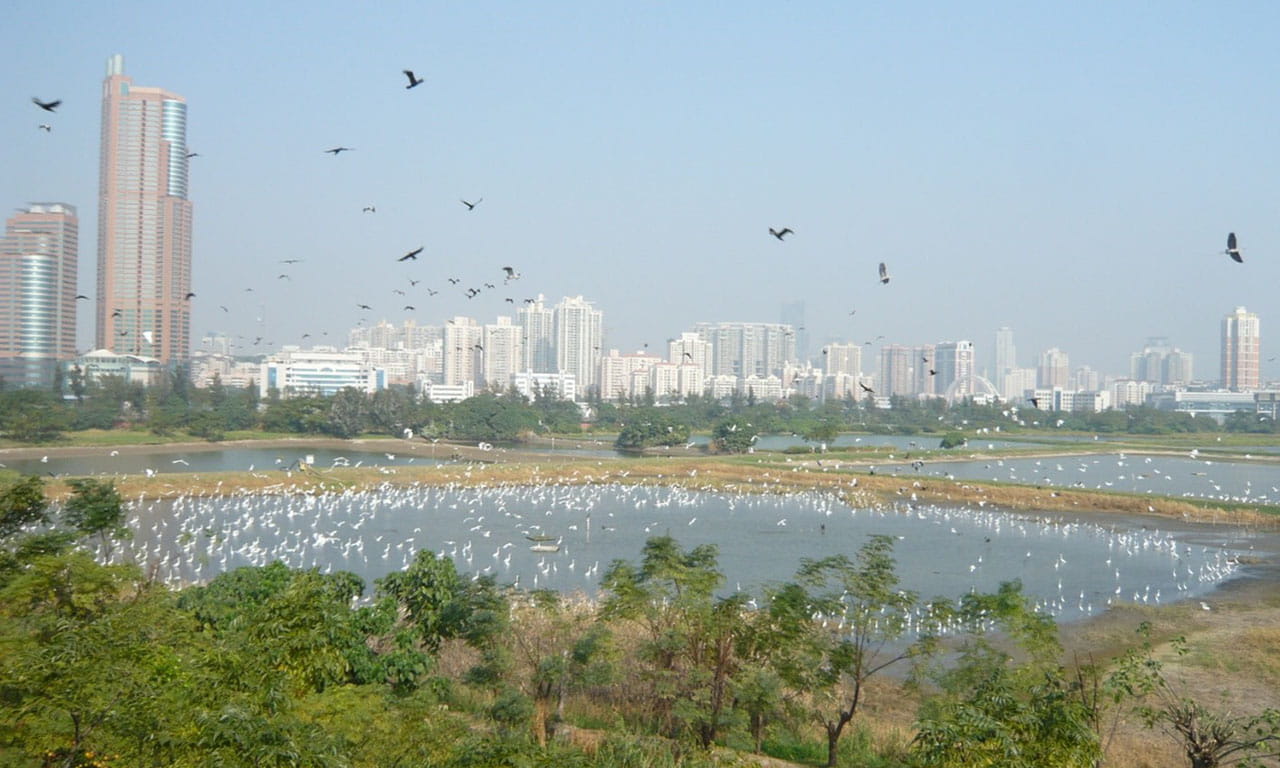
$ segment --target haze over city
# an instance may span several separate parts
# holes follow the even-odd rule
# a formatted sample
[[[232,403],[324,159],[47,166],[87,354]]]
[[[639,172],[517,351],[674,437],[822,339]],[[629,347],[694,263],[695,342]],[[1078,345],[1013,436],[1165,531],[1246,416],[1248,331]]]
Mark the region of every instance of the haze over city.
[[[94,295],[101,88],[106,57],[119,53],[136,84],[164,88],[186,98],[193,229],[193,341],[208,331],[271,339],[277,347],[326,332],[339,343],[360,320],[439,324],[458,314],[489,322],[529,296],[585,296],[603,311],[607,347],[656,349],[700,321],[778,322],[782,304],[803,300],[811,351],[828,339],[913,344],[971,338],[981,367],[989,366],[995,328],[1013,328],[1022,366],[1048,347],[1062,348],[1076,364],[1119,374],[1151,335],[1194,354],[1197,378],[1215,378],[1220,318],[1240,305],[1273,322],[1278,179],[1275,37],[1280,10],[1272,5],[1052,8],[903,5],[866,9],[836,3],[678,7],[377,4],[260,7],[238,2],[177,12],[158,2],[89,6],[57,2],[8,8],[0,55],[12,76],[0,84],[4,206],[57,200],[79,208],[81,293]],[[93,312],[79,307],[79,348],[93,343]],[[1222,254],[1228,230],[1240,235],[1243,265]],[[64,102],[52,116],[31,103],[31,97]],[[502,286],[504,264],[520,270],[520,280]],[[463,290],[486,282],[499,286],[469,299]],[[876,280],[881,260],[894,276],[887,286]],[[425,81],[407,90],[403,68]],[[783,241],[768,233],[783,226],[795,231]],[[421,245],[418,260],[397,261]]]

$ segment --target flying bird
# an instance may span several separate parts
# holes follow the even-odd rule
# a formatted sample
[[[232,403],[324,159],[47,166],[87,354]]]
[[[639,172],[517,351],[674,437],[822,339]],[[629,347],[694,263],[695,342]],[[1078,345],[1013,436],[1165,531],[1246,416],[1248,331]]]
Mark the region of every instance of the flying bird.
[[[425,81],[421,78],[417,78],[412,70],[404,69],[403,72],[409,80],[409,84],[404,87],[407,89],[411,89],[423,83]]]
[[[48,124],[39,124],[38,128],[47,132],[51,132],[52,126]]]
[[[362,213],[376,213],[376,206],[366,206],[362,208]]]
[[[224,305],[219,305],[219,308],[223,311],[227,313],[229,313],[229,309]]]
[[[78,294],[73,298],[76,300],[87,300],[90,298],[87,296],[82,294]]]
[[[460,279],[456,278],[448,278],[448,282],[451,284],[456,285],[456,284],[460,283]]]
[[[512,280],[519,279],[520,275],[513,267],[505,266],[501,268],[506,274],[505,280],[508,281]]]
[[[474,210],[474,208],[482,202],[483,198],[482,197],[477,199],[474,203],[468,201],[464,199],[460,199],[460,202],[467,207],[468,211]]]
[[[405,296],[406,294],[403,290],[397,289],[393,289],[393,293],[394,293],[401,296]]]
[[[776,230],[772,228],[769,228],[769,233],[780,241],[782,241],[785,235],[794,233],[792,229],[784,227],[780,230]]]
[[[1236,233],[1230,232],[1228,236],[1226,250],[1223,252],[1238,263],[1243,263],[1243,259],[1238,247]]]
[[[694,358],[693,357],[691,353],[687,351],[682,352],[683,357],[686,357],[692,362]]]
[[[870,394],[874,394],[874,389],[861,382],[858,382],[861,389],[865,392]]]
[[[372,308],[371,306],[364,304],[359,304],[356,306],[360,309],[365,310],[371,310]]]
[[[475,288],[468,288],[467,291],[467,298],[473,298],[480,293],[480,290]]]
[[[415,280],[411,278],[410,277],[409,282],[411,286],[415,286],[421,282],[421,280]]]
[[[416,307],[415,307],[411,305],[405,305],[403,309],[406,311],[416,311]]]
[[[188,159],[200,156],[198,152],[189,152],[184,156]]]
[[[354,148],[342,146],[338,146],[328,149],[324,150],[325,153],[329,153],[336,156],[345,151],[353,151]]]
[[[879,267],[879,279],[882,284],[888,284],[890,280],[886,264],[884,262],[880,262]]]
[[[291,281],[291,277],[287,274],[281,273],[283,274],[278,275],[278,279],[290,279]]]
[[[510,297],[508,297],[504,299],[505,302],[514,304],[514,299]]]
[[[928,372],[930,376],[936,376],[938,372],[934,369],[930,368]]]
[[[398,259],[398,261],[403,262],[409,260],[416,260],[418,256],[424,249],[424,247],[420,247],[416,249],[407,253],[403,256]]]
[[[60,100],[56,100],[48,102],[42,102],[38,97],[32,97],[32,102],[47,112],[55,112],[56,108],[63,102]]]
[[[433,290],[429,288],[427,290],[429,296],[433,296],[437,295],[440,291]]]
[[[192,292],[187,292],[184,297],[184,300],[189,300],[195,297],[196,297],[196,293]]]
[[[1028,397],[1027,400],[1031,403],[1034,408],[1039,408],[1039,398],[1035,397]]]
[[[123,313],[122,309],[116,309],[111,312],[111,317],[116,318],[122,317]]]

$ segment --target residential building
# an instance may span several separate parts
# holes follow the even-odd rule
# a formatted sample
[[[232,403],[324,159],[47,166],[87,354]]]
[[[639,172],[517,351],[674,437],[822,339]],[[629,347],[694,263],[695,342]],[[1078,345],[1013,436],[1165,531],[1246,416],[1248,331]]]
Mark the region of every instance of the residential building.
[[[190,307],[194,296],[191,283],[192,235],[192,205],[188,197],[188,149],[186,143],[186,103],[182,96],[159,88],[136,86],[124,72],[122,55],[110,57],[103,87],[98,230],[98,261],[96,319],[96,347],[159,359],[165,365],[185,361],[190,355]]]
[[[901,397],[913,396],[916,392],[916,350],[913,346],[892,344],[881,347],[878,381],[878,394],[886,397],[903,396]]]
[[[1069,388],[1070,382],[1070,371],[1068,354],[1055,347],[1047,350],[1041,354],[1038,367],[1037,384],[1039,389]]]
[[[972,396],[976,392],[975,380],[975,351],[973,342],[966,340],[936,343],[932,367],[936,372],[934,379],[935,392],[946,397],[950,403],[955,403]]]
[[[512,324],[510,316],[499,316],[495,324],[484,325],[481,355],[482,364],[481,369],[483,387],[493,391],[503,391],[510,386],[512,375],[521,369],[523,357],[522,330],[520,326]]]
[[[809,337],[805,320],[805,304],[803,300],[795,300],[782,305],[779,319],[781,323],[794,328],[794,359],[806,363],[812,362],[809,358]]]
[[[823,372],[828,375],[839,374],[846,374],[856,377],[861,375],[862,345],[854,343],[832,343],[823,347]]]
[[[720,322],[716,323],[697,323],[694,330],[702,339],[710,344],[712,349],[711,375],[732,375],[737,378],[752,376],[761,377],[780,374],[784,364],[796,360],[794,328],[790,325],[771,323]]]
[[[622,355],[617,349],[613,349],[601,359],[598,379],[601,398],[608,400],[619,400],[642,396],[651,386],[649,371],[654,366],[664,362],[660,357],[641,352]]]
[[[1244,307],[1237,307],[1233,313],[1224,317],[1221,326],[1221,365],[1222,387],[1233,392],[1253,391],[1260,388],[1261,378],[1260,320],[1256,314],[1248,312]]]
[[[74,206],[62,203],[33,203],[7,220],[4,236],[0,241],[0,375],[7,385],[45,387],[53,385],[56,367],[75,357],[77,275],[78,271],[78,220]]]
[[[1002,398],[1009,402],[1018,403],[1025,401],[1028,392],[1036,389],[1037,379],[1037,371],[1033,368],[1011,368],[1001,380],[1000,393]]]
[[[574,374],[580,393],[597,387],[603,340],[603,314],[582,296],[564,298],[554,309],[556,370]],[[602,390],[600,396],[607,397]]]
[[[577,390],[575,377],[571,374],[565,373],[543,373],[531,371],[522,371],[513,374],[511,378],[511,384],[519,393],[528,398],[533,399],[540,393],[546,394],[550,392],[556,399],[569,400],[577,400]]]
[[[521,370],[539,373],[557,373],[557,361],[555,342],[554,311],[544,305],[544,296],[540,293],[533,301],[526,301],[524,306],[517,311],[517,321],[522,330],[522,357]]]
[[[483,335],[483,329],[473,318],[458,316],[448,322],[444,328],[443,351],[443,370],[442,383],[446,385],[457,385],[470,382],[474,385],[477,380],[481,362],[480,358]]]
[[[1017,367],[1016,352],[1012,329],[1008,327],[1001,327],[995,332],[994,363],[994,381],[1003,381],[1005,376],[1011,371]]]
[[[165,371],[159,360],[135,355],[123,355],[104,349],[89,351],[66,364],[64,370],[69,371],[73,368],[79,368],[86,382],[99,382],[106,377],[118,377],[131,384],[140,384],[148,387],[158,384]]]

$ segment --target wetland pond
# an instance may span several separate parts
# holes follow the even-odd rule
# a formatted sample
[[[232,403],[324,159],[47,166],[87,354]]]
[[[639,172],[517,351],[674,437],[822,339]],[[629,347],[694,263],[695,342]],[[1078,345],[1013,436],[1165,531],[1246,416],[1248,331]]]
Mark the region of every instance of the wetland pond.
[[[493,574],[499,583],[595,595],[601,577],[615,558],[639,563],[644,542],[651,536],[672,535],[685,550],[704,543],[717,545],[724,594],[737,588],[758,596],[762,586],[791,579],[803,559],[855,553],[871,534],[891,535],[902,587],[929,597],[957,598],[971,590],[992,591],[1002,582],[1019,578],[1041,607],[1065,622],[1100,612],[1114,602],[1160,603],[1202,597],[1246,568],[1237,562],[1245,555],[1271,555],[1275,535],[1228,527],[1180,525],[1171,530],[1147,519],[1017,513],[976,506],[936,506],[905,502],[876,508],[848,506],[830,492],[729,494],[674,486],[610,484],[579,486],[546,485],[467,487],[419,485],[317,494],[245,495],[132,500],[129,521],[133,539],[116,545],[111,560],[134,562],[174,585],[206,581],[231,568],[281,561],[292,567],[353,571],[365,579],[371,593],[373,580],[405,567],[421,549],[454,559],[460,573]]]

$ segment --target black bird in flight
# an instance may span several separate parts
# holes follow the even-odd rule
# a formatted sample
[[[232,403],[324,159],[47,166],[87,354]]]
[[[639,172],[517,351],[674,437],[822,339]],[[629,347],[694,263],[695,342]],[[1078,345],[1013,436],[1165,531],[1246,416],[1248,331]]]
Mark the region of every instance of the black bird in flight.
[[[1236,233],[1230,232],[1228,236],[1226,250],[1223,252],[1238,263],[1243,263],[1243,259],[1238,247]]]
[[[427,290],[429,296],[433,296],[437,295],[440,291],[433,290],[429,288]]]
[[[505,302],[514,304],[514,299],[510,297],[508,297],[504,299]]]
[[[513,267],[505,266],[501,268],[506,274],[505,280],[508,281],[512,280],[519,279],[520,275]]]
[[[364,304],[357,304],[358,308],[364,310],[371,310],[372,308],[371,306]]]
[[[39,124],[38,128],[47,132],[51,132],[52,126],[48,124]]]
[[[409,282],[411,286],[415,286],[421,282],[421,280],[415,280],[411,278],[410,277]]]
[[[467,207],[468,211],[474,210],[474,208],[482,202],[484,198],[479,198],[473,203],[468,201],[464,199],[460,199],[460,202]]]
[[[456,285],[456,284],[460,283],[460,279],[456,278],[448,278],[448,282],[451,284]]]
[[[362,210],[363,213],[376,213],[376,206],[365,206]]]
[[[937,375],[937,371],[934,369],[930,368],[929,371],[929,376],[933,376]]]
[[[525,304],[531,304],[536,302],[536,299],[532,298],[526,298],[523,300]]]
[[[73,298],[76,300],[87,300],[90,298],[87,296],[82,294],[78,294]]]
[[[127,330],[122,330],[117,332],[118,335],[122,337],[128,335],[129,331]]]
[[[345,151],[353,151],[354,148],[342,146],[339,146],[325,150],[323,152],[332,154],[336,156]]]
[[[879,281],[883,284],[888,284],[890,280],[886,264],[884,262],[880,262],[879,267]]]
[[[412,70],[404,69],[403,72],[409,80],[409,84],[404,87],[407,89],[411,89],[423,83],[425,81],[421,78],[416,78]]]
[[[782,241],[787,234],[794,234],[792,229],[785,227],[780,230],[776,230],[772,228],[769,228],[769,233],[780,241]]]
[[[188,159],[200,156],[198,152],[188,152],[185,157]]]
[[[291,277],[287,274],[281,273],[283,274],[278,275],[278,279],[287,279],[291,280]]]
[[[219,305],[219,308],[223,311],[227,313],[229,313],[229,309],[224,305]]]
[[[693,357],[691,353],[687,351],[686,351],[684,352],[683,353],[683,357],[688,357],[691,362],[693,361]],[[824,352],[825,354],[825,349]]]
[[[409,260],[416,260],[418,256],[424,249],[424,247],[420,247],[414,250],[407,253],[403,256],[398,259],[398,261],[403,262]]]
[[[406,295],[404,291],[399,289],[393,289],[393,293],[403,296],[405,296]]]
[[[415,307],[411,305],[405,305],[403,309],[406,311],[416,311],[416,307]]]
[[[866,385],[859,381],[860,388],[865,392],[870,394],[874,394],[874,389]]]
[[[491,283],[487,282],[483,283],[484,288],[490,289],[494,289],[496,287],[495,285]]]
[[[480,289],[470,288],[467,291],[467,298],[473,298],[480,293]]]
[[[1039,398],[1035,397],[1029,397],[1028,400],[1034,408],[1039,408]]]
[[[192,292],[187,292],[184,297],[184,300],[189,300],[195,297],[196,297],[196,293]]]
[[[116,309],[111,312],[111,317],[116,318],[122,317],[123,313],[121,309]]]
[[[32,97],[32,102],[47,112],[55,112],[57,107],[62,103],[61,99],[48,102],[42,102],[38,97]]]

